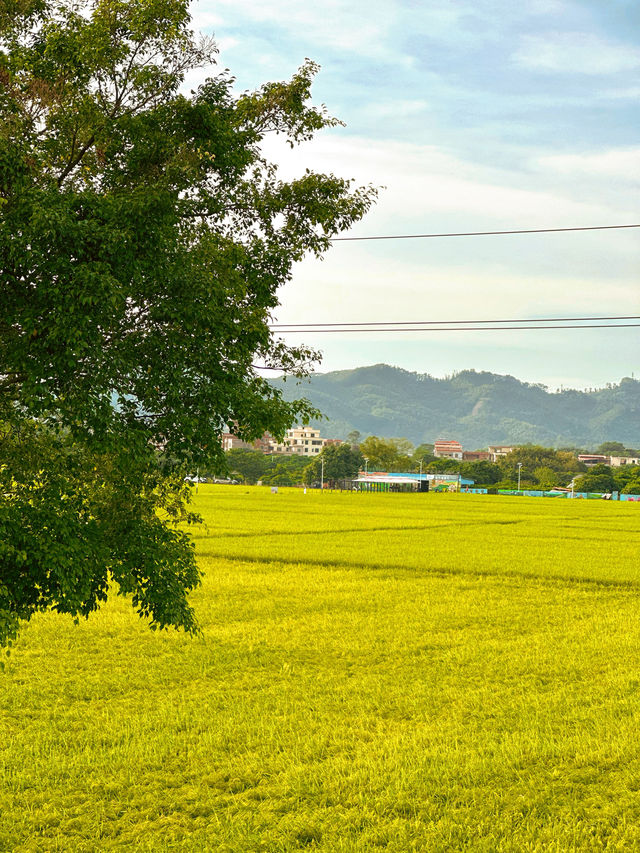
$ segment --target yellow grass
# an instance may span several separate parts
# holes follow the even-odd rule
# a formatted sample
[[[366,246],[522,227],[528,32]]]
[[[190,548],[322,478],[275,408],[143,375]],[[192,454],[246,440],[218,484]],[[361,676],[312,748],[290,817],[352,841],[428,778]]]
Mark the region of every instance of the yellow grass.
[[[0,851],[291,851],[310,848],[328,851],[555,851],[640,850],[640,590],[639,577],[640,507],[630,504],[448,495],[365,495],[201,486],[198,502],[208,525],[194,531],[205,581],[193,600],[203,627],[203,639],[149,632],[124,600],[116,600],[79,627],[52,613],[36,619],[23,633],[0,679]]]

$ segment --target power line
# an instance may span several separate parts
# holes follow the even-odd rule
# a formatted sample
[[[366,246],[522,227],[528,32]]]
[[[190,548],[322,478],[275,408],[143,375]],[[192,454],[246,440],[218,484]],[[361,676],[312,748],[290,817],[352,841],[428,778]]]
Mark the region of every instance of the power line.
[[[506,230],[463,232],[435,233],[417,234],[387,235],[356,237],[341,237],[331,238],[332,242],[343,241],[364,241],[431,238],[485,236],[498,235],[530,234],[610,230],[639,228],[640,224],[627,224],[625,225],[589,226],[577,227]]]
[[[640,323],[605,323],[603,324],[579,325],[550,325],[544,326],[536,325],[490,326],[486,325],[480,326],[423,326],[376,328],[351,327],[347,328],[296,328],[277,329],[281,334],[306,333],[368,333],[429,331],[433,332],[444,331],[486,331],[507,330],[512,331],[529,330],[578,329],[619,328],[640,327]]]
[[[640,320],[640,315],[629,315],[627,316],[572,317],[543,318],[470,320],[410,321],[382,321],[335,323],[294,323],[272,324],[269,328],[284,331],[289,329],[306,330],[345,327],[373,327],[380,326],[391,327],[420,326],[492,324],[510,323],[514,324],[531,323],[565,323],[583,321],[605,321]]]

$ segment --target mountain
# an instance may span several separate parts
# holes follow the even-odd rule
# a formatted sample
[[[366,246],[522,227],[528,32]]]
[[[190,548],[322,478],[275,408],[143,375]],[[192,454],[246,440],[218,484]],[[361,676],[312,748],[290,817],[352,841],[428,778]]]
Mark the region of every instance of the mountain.
[[[357,430],[364,436],[406,437],[416,444],[442,438],[456,438],[468,449],[485,447],[490,444],[532,443],[558,447],[564,446],[595,447],[607,440],[619,441],[631,448],[640,447],[640,381],[625,377],[619,384],[592,391],[565,390],[553,393],[542,385],[522,382],[512,376],[466,370],[444,379],[411,372],[384,364],[313,375],[304,382],[273,380],[286,399],[306,397],[329,419],[314,422],[327,437],[345,438],[350,431]]]

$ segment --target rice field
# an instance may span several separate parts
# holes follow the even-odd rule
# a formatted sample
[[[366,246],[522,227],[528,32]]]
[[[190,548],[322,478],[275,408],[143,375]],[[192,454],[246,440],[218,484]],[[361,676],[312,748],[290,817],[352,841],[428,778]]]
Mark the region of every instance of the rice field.
[[[0,851],[393,851],[631,851],[640,849],[640,511],[637,504],[462,495],[400,495],[309,492],[201,485],[196,504],[207,523],[193,530],[205,580],[193,599],[204,631],[201,639],[148,631],[124,600],[113,600],[89,621],[78,626],[56,614],[41,615],[24,630],[0,678]]]

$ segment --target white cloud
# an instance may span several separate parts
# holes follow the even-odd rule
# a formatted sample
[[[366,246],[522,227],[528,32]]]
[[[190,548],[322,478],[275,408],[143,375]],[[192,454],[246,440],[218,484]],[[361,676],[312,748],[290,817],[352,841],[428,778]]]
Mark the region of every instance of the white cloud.
[[[203,9],[201,4],[194,4],[192,16],[192,27],[197,30],[206,31],[223,26],[223,19],[218,15],[206,9]]]
[[[377,117],[387,117],[398,118],[419,115],[429,109],[429,103],[423,99],[405,100],[399,100],[383,102],[375,102],[362,110],[370,116]]]
[[[434,265],[426,248],[422,262],[407,263],[402,257],[402,247],[384,257],[367,250],[356,251],[350,258],[347,250],[333,250],[322,265],[310,259],[299,265],[293,281],[281,290],[282,305],[277,314],[279,323],[382,321],[392,322],[465,319],[522,318],[575,316],[577,308],[585,316],[611,313],[607,306],[616,305],[615,313],[638,313],[640,305],[637,289],[625,282],[607,281],[603,276],[579,277],[564,274],[561,263],[555,275],[530,274],[524,269],[497,269],[488,264],[483,267],[465,266],[460,254],[465,251],[460,243],[457,249],[452,247],[452,263]],[[403,338],[409,340],[416,335],[408,332]]]
[[[531,14],[544,15],[562,15],[567,9],[567,4],[562,1],[564,0],[529,0],[526,7],[526,11]]]
[[[397,231],[397,223],[413,222],[412,227],[418,231],[489,230],[494,227],[566,227],[604,221],[636,213],[606,201],[586,202],[584,186],[574,185],[573,192],[557,190],[553,177],[544,180],[537,174],[533,176],[484,166],[450,155],[440,148],[394,141],[379,141],[333,134],[322,136],[310,144],[289,152],[282,144],[269,143],[266,154],[281,163],[282,177],[290,177],[301,173],[306,166],[354,178],[356,182],[386,187],[365,223],[354,228],[354,234],[371,233],[373,228]]]
[[[302,32],[306,38],[345,51],[379,57],[387,51],[388,33],[398,15],[398,7],[383,0],[370,0],[366,8],[345,0],[325,0],[323,4],[301,2],[297,0],[276,0],[268,4],[254,0],[218,0],[216,7],[232,11],[236,22],[240,19],[256,24],[271,24],[276,22],[279,28],[299,36]]]
[[[512,59],[520,66],[545,72],[564,73],[577,73],[595,75],[608,74],[640,68],[640,50],[631,46],[606,40],[588,32],[552,32],[542,35],[527,35],[522,37],[519,48],[514,52]]]
[[[230,36],[216,39],[216,44],[221,53],[223,53],[228,50],[231,50],[236,47],[240,44],[240,40]]]
[[[640,99],[640,86],[632,86],[606,90],[600,93],[599,92],[599,97],[608,99],[623,100],[632,100],[636,102]]]
[[[613,149],[602,152],[583,154],[554,155],[537,158],[537,164],[545,169],[551,169],[563,174],[574,175],[583,175],[621,178],[630,183],[637,183],[640,179],[640,147]]]
[[[640,314],[640,299],[636,272],[639,256],[636,237],[626,232],[602,232],[577,235],[544,235],[350,243],[336,243],[322,264],[311,258],[296,267],[293,281],[281,290],[280,322],[333,322],[342,321],[557,316],[574,316],[577,309],[584,315],[614,313]],[[630,221],[631,212],[616,206],[617,194],[612,193],[608,204],[595,192],[596,202],[584,201],[584,187],[592,181],[587,171],[561,189],[554,174],[530,174],[490,168],[451,156],[438,148],[391,141],[381,142],[331,135],[281,157],[274,147],[267,154],[280,160],[283,179],[300,173],[305,166],[353,178],[359,183],[387,184],[376,207],[348,236],[592,225]],[[340,335],[309,341],[323,347]],[[457,336],[441,333],[443,342]],[[411,341],[410,333],[400,340]]]

